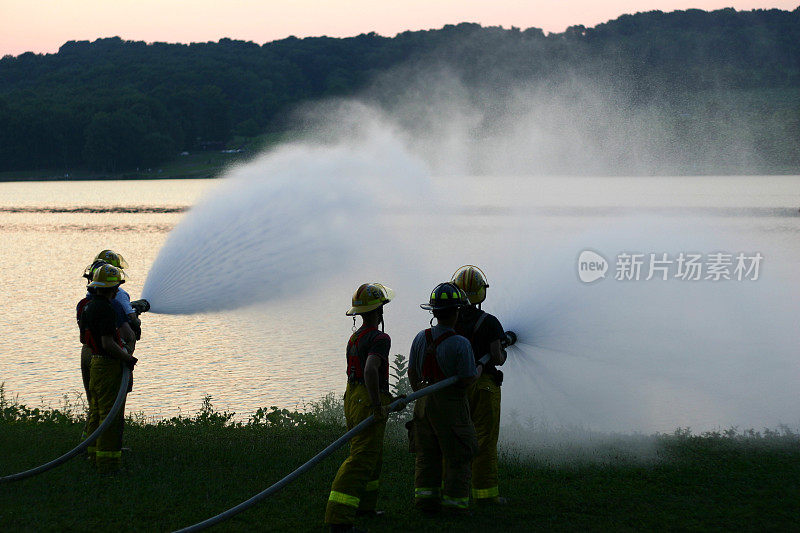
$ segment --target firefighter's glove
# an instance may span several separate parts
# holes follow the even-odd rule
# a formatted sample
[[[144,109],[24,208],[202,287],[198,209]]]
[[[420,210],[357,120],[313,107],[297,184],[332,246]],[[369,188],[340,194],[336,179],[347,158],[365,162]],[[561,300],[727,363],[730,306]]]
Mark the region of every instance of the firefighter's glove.
[[[127,365],[130,370],[133,370],[138,360],[136,357],[130,356],[131,357],[127,360],[125,364]]]
[[[381,422],[387,420],[389,411],[389,405],[378,405],[373,407],[373,415],[376,422]]]

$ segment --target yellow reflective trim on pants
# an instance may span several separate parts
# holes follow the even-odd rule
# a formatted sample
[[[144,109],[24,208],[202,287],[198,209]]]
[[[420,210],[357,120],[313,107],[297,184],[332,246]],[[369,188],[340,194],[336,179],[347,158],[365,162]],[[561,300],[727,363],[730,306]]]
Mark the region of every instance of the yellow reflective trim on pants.
[[[378,490],[379,486],[379,480],[373,480],[375,481],[371,481],[366,484],[365,491],[374,491]]]
[[[415,498],[440,498],[440,489],[438,488],[419,487],[415,489]]]
[[[120,451],[99,451],[99,450],[95,452],[97,458],[121,458],[122,456],[122,452]]]
[[[442,497],[442,505],[461,509],[467,509],[469,504],[469,498],[453,498],[446,495]]]
[[[494,498],[499,496],[499,487],[495,486],[487,489],[472,489],[472,497],[476,499],[490,498]]]
[[[329,501],[353,507],[358,507],[360,503],[360,499],[357,497],[349,495],[339,492],[335,491],[331,491],[329,497]]]

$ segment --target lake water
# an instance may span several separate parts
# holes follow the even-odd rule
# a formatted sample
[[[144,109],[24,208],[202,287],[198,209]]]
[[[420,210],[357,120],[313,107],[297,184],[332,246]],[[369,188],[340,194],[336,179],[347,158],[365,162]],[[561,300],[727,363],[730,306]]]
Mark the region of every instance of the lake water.
[[[547,243],[555,248],[588,233],[594,234],[633,214],[651,213],[676,221],[701,216],[707,230],[734,233],[749,250],[769,250],[770,273],[790,277],[800,259],[800,176],[767,177],[617,178],[442,178],[436,182],[445,190],[459,189],[461,201],[441,209],[433,218],[430,212],[399,208],[388,215],[400,235],[404,228],[419,228],[419,217],[431,217],[429,238],[443,244],[434,250],[417,250],[416,260],[423,256],[430,258],[429,276],[416,277],[418,289],[408,290],[387,308],[387,327],[393,338],[393,353],[407,353],[413,334],[427,324],[428,316],[417,308],[433,285],[466,261],[485,265],[493,286],[486,308],[491,309],[492,297],[520,280],[492,275],[514,270],[506,251]],[[101,249],[110,248],[122,253],[130,265],[125,287],[134,299],[139,297],[149,269],[170,232],[197,200],[217,186],[217,180],[131,181],[0,183],[0,288],[3,304],[0,319],[0,379],[8,393],[28,405],[57,406],[64,395],[74,398],[82,394],[78,335],[73,308],[84,292],[83,269]],[[344,390],[344,346],[353,324],[343,315],[360,275],[356,271],[311,300],[305,295],[231,312],[190,315],[143,315],[143,337],[138,346],[134,393],[129,396],[128,410],[156,418],[197,411],[205,394],[213,396],[215,406],[246,416],[258,408],[272,406],[296,408],[329,392]],[[409,286],[409,282],[380,279],[389,285]],[[469,241],[461,248],[446,244]]]

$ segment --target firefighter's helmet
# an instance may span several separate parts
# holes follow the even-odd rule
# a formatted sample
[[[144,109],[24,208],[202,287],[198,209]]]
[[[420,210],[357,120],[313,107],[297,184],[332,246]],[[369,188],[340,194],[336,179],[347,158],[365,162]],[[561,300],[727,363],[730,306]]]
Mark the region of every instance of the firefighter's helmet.
[[[110,264],[104,264],[95,269],[93,274],[92,281],[88,286],[91,288],[113,288],[125,282],[125,275],[123,270]]]
[[[122,256],[122,255],[111,250],[106,249],[102,251],[95,257],[95,261],[100,260],[104,261],[109,264],[115,267],[123,269],[128,268],[128,264],[127,263]]]
[[[486,288],[489,287],[484,273],[479,267],[472,265],[466,265],[461,267],[454,273],[451,282],[464,291],[471,305],[478,304],[484,301],[486,297]]]
[[[90,282],[93,280],[93,276],[96,269],[105,264],[109,264],[103,260],[96,260],[86,267],[84,271],[83,276],[85,278]]]
[[[352,299],[352,307],[345,314],[350,316],[363,314],[379,308],[392,300],[395,294],[392,289],[380,283],[363,283],[354,293]]]
[[[445,282],[437,285],[433,290],[430,296],[429,303],[420,305],[421,309],[432,310],[438,310],[455,307],[462,307],[469,304],[466,294],[452,282]]]

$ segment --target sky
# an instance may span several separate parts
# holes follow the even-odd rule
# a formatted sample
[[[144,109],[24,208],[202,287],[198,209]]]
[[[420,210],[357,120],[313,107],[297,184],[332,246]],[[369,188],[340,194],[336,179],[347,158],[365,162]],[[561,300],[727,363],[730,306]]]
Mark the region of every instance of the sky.
[[[655,10],[670,11],[694,8],[710,10],[732,7],[738,10],[776,8],[793,11],[800,4],[800,0],[747,1],[743,0],[447,0],[68,0],[0,0],[0,55],[18,55],[24,52],[53,53],[66,41],[118,36],[126,40],[177,42],[182,43],[216,41],[223,37],[263,43],[293,35],[297,37],[316,36],[344,37],[373,32],[390,37],[406,30],[436,29],[446,24],[476,22],[486,26],[538,27],[548,32],[561,32],[568,26],[581,24],[589,27],[618,17],[623,14]]]

